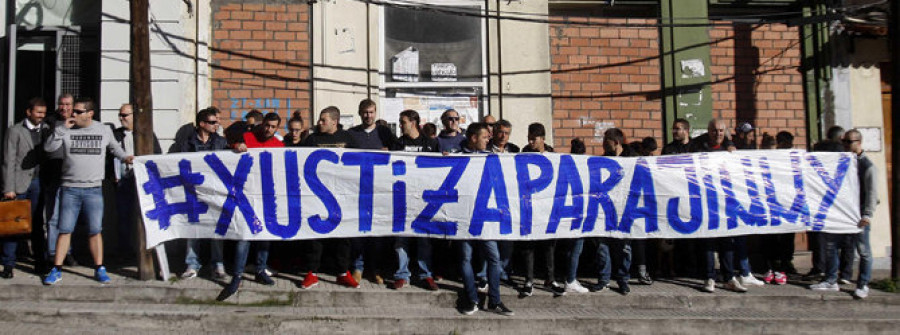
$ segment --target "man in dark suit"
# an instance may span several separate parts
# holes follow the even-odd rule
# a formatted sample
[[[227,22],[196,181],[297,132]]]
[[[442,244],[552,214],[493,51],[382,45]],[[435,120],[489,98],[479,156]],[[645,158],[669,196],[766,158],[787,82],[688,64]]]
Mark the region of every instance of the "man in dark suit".
[[[42,272],[40,268],[44,267],[44,245],[43,222],[41,214],[41,194],[39,176],[39,166],[44,157],[41,145],[48,131],[48,127],[43,121],[46,115],[47,106],[44,100],[40,98],[33,98],[29,102],[26,112],[26,119],[9,127],[4,140],[5,149],[2,166],[3,182],[3,199],[9,200],[16,199],[27,199],[31,201],[32,223],[32,246],[38,274]],[[15,237],[0,239],[2,246],[2,260],[3,270],[0,274],[1,278],[12,278],[16,260],[16,252],[17,242]]]

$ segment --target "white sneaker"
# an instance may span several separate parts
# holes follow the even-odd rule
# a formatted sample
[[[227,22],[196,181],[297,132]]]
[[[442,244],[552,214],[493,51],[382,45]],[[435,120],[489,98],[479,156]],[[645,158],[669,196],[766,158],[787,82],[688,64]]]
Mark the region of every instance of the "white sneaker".
[[[713,279],[707,279],[704,286],[702,287],[702,291],[710,293],[713,293],[715,290],[715,280]]]
[[[868,296],[869,290],[868,286],[864,285],[862,288],[858,288],[854,291],[853,295],[857,298],[860,299],[864,299]]]
[[[747,292],[747,288],[742,285],[741,284],[737,279],[738,278],[733,278],[724,285],[726,289],[741,293],[746,292]]]
[[[181,276],[182,279],[189,279],[197,277],[198,273],[197,270],[190,268],[186,270]]]
[[[577,279],[571,282],[567,282],[565,288],[567,292],[584,293],[590,292],[588,291],[590,290],[582,286],[578,280]]]
[[[764,286],[765,282],[761,281],[756,278],[751,274],[750,275],[738,277],[738,280],[742,286]]]
[[[817,284],[810,285],[810,289],[818,291],[840,291],[840,286],[836,283],[829,283],[826,281],[824,281]]]

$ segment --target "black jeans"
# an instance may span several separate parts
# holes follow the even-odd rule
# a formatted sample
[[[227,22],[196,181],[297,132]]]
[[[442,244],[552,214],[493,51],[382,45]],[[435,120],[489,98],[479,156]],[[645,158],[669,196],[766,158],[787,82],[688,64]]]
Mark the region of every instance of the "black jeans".
[[[331,239],[318,239],[306,241],[305,259],[307,271],[315,273],[319,272],[323,250],[327,247],[334,256],[336,265],[335,274],[342,274],[349,271],[351,251],[351,238],[333,238]]]
[[[554,255],[556,243],[556,240],[552,239],[550,240],[528,241],[523,241],[520,245],[525,259],[526,277],[526,282],[533,282],[534,276],[534,257],[535,249],[539,249],[544,259],[544,269],[547,281],[555,281],[555,259]]]
[[[769,270],[780,272],[786,272],[790,269],[790,265],[792,261],[794,250],[794,233],[785,233],[783,234],[768,234],[764,236],[763,241],[764,254],[766,259],[766,264]]]
[[[814,272],[824,273],[826,270],[826,247],[825,234],[821,232],[808,232],[807,234],[810,248],[812,252],[812,268],[811,272],[816,273]]]

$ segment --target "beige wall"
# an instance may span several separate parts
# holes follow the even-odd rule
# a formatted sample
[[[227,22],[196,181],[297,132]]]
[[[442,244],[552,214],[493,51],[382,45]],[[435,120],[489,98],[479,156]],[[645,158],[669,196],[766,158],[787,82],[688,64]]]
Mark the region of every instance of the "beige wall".
[[[510,141],[521,146],[527,145],[527,126],[533,122],[542,122],[547,130],[547,143],[553,143],[552,119],[550,94],[551,90],[549,40],[549,30],[547,24],[510,20],[503,20],[499,29],[501,36],[497,38],[497,20],[489,20],[491,72],[492,109],[489,114],[509,120],[514,125]],[[548,4],[543,1],[499,1],[500,16],[523,16],[531,18],[542,16],[524,16],[528,14],[548,15]],[[490,5],[490,10],[497,10],[498,2],[494,1]],[[500,108],[502,98],[502,111]]]
[[[850,95],[849,99],[851,127],[877,127],[883,130],[886,125],[884,124],[881,93],[881,79],[880,70],[877,66],[880,62],[885,60],[889,54],[885,40],[857,39],[854,44],[856,53],[847,55],[849,85]],[[873,255],[876,259],[875,268],[889,268],[889,262],[891,242],[889,201],[887,193],[886,159],[885,152],[881,150],[866,153],[874,163],[878,171],[878,188],[880,203],[877,207],[871,232],[871,239]],[[883,135],[881,146],[884,147]]]
[[[313,14],[314,25],[313,32],[315,96],[313,109],[316,120],[319,111],[328,106],[337,106],[344,115],[355,115],[354,124],[359,122],[356,110],[359,101],[367,97],[366,57],[368,53],[367,46],[367,35],[377,37],[377,30],[366,33],[369,26],[366,21],[366,4],[354,1],[327,0],[318,2],[314,5]],[[373,55],[377,50],[377,44],[371,44]],[[375,6],[370,6],[372,11],[376,12]]]
[[[883,121],[881,92],[880,69],[871,64],[853,65],[849,70],[851,97],[852,127],[877,127],[883,129],[884,125]],[[866,152],[878,170],[879,183],[877,183],[880,202],[877,207],[871,232],[872,249],[874,257],[885,259],[890,255],[890,248],[891,244],[889,203],[886,187],[887,183],[885,151]],[[887,265],[883,260],[878,260],[875,265]],[[882,139],[882,149],[884,144]]]

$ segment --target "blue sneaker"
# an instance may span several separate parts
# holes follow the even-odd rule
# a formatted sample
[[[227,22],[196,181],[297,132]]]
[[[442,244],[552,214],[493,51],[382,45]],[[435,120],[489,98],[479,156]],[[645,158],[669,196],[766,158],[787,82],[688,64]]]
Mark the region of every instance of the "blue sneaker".
[[[43,281],[44,286],[45,285],[52,285],[58,283],[61,279],[61,272],[58,268],[54,267],[53,267],[50,272],[45,278]]]
[[[95,273],[94,278],[102,284],[106,284],[110,282],[111,280],[107,273],[105,266],[99,266],[95,271]]]

